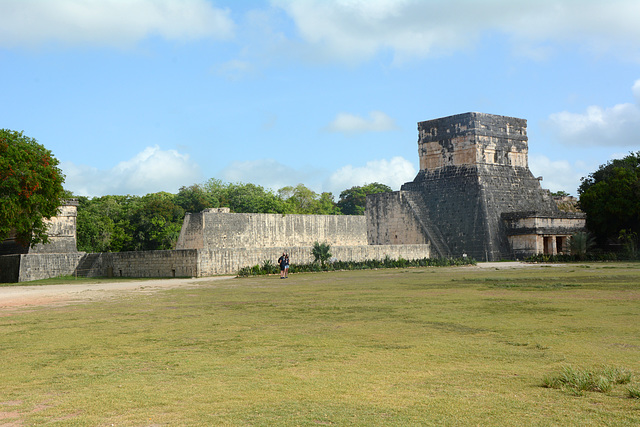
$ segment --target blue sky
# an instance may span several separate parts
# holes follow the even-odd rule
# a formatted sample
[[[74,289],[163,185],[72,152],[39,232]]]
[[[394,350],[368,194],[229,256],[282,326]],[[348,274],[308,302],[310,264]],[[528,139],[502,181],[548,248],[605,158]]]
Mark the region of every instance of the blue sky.
[[[52,151],[66,175],[65,187],[77,195],[144,194],[160,191],[177,192],[179,188],[214,178],[229,182],[250,182],[274,189],[302,183],[318,192],[331,190],[336,198],[344,188],[382,181],[396,190],[418,172],[417,122],[472,111],[518,117],[528,119],[529,165],[535,176],[543,176],[542,187],[575,195],[581,178],[609,160],[640,150],[640,2],[636,0],[580,1],[446,0],[441,1],[391,0],[280,0],[266,1],[141,0],[0,0],[0,127],[23,131]]]

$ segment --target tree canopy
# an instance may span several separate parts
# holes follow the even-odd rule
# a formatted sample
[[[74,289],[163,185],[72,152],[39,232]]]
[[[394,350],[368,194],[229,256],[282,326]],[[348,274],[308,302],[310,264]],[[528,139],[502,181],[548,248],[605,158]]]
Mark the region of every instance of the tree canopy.
[[[25,245],[48,241],[46,230],[47,225],[45,220],[57,215],[61,199],[64,195],[63,183],[64,176],[58,166],[59,162],[52,153],[34,139],[24,135],[23,133],[6,129],[0,129],[0,240],[7,238],[14,231],[17,241]]]
[[[211,179],[203,184],[195,184],[188,187],[181,187],[177,195],[165,192],[149,194],[142,196],[104,196],[91,199],[80,197],[79,202],[77,225],[78,250],[89,252],[118,252],[122,251],[174,249],[186,212],[196,213],[208,208],[227,207],[234,213],[262,213],[338,215],[343,213],[330,192],[317,193],[302,184],[284,187],[275,192],[255,184],[245,183],[227,183],[217,179]],[[361,211],[353,209],[356,215],[364,213],[366,194],[392,190],[386,185],[375,183],[360,187],[354,187],[344,192],[344,197],[361,204]]]
[[[637,237],[640,232],[640,151],[630,154],[621,159],[612,160],[601,166],[587,177],[583,179],[578,190],[580,207],[587,215],[587,227],[594,235],[599,246],[605,246],[609,242],[618,238],[623,230],[627,240],[631,235],[637,242]]]
[[[382,184],[376,182],[362,186],[355,186],[341,192],[337,206],[344,215],[364,215],[366,206],[366,195],[387,192],[392,192],[391,188],[386,185]]]

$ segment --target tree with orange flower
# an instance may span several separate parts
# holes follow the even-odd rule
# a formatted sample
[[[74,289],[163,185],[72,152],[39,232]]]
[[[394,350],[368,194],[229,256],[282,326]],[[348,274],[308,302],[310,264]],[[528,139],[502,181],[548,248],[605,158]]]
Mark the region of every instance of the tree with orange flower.
[[[0,242],[14,233],[18,242],[24,245],[47,241],[46,226],[45,220],[56,215],[64,192],[63,186],[64,176],[58,167],[59,161],[53,157],[52,153],[34,139],[24,135],[23,133],[6,129],[0,129]]]

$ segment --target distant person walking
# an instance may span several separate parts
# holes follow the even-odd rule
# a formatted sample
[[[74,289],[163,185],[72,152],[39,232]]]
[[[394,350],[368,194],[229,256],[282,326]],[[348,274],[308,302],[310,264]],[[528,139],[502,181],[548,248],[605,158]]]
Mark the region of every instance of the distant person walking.
[[[286,254],[284,251],[282,255],[277,261],[280,267],[280,278],[282,279],[286,278],[285,273],[286,275],[287,258]]]

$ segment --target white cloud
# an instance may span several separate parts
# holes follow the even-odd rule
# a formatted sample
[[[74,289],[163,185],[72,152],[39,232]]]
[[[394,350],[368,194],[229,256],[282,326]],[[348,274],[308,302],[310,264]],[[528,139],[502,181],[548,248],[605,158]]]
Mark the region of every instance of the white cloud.
[[[187,40],[208,37],[224,39],[233,36],[234,24],[229,15],[230,11],[215,8],[205,0],[176,1],[172,0],[3,0],[0,4],[0,45],[10,47],[26,45],[37,46],[45,43],[58,42],[69,45],[83,45],[130,46],[143,39],[155,35],[172,40]]]
[[[544,125],[556,135],[562,144],[581,146],[612,146],[617,147],[640,146],[640,79],[633,84],[632,90],[637,102],[637,104],[625,103],[606,108],[598,106],[591,106],[583,113],[573,113],[565,111],[551,114]]]
[[[343,167],[331,175],[325,184],[325,187],[330,189],[335,195],[339,195],[340,192],[354,186],[361,186],[369,183],[378,182],[390,186],[393,190],[398,190],[403,183],[413,180],[417,172],[412,163],[401,157],[397,156],[389,160],[384,159],[367,162],[365,166],[361,167],[356,167],[349,165]]]
[[[300,183],[318,193],[325,192],[331,192],[337,200],[341,191],[353,187],[375,182],[383,183],[396,190],[404,183],[412,180],[417,172],[412,163],[401,157],[395,157],[390,160],[378,160],[367,162],[364,167],[345,166],[329,175],[325,170],[308,167],[297,169],[284,165],[273,159],[266,159],[233,163],[221,172],[221,178],[228,182],[240,182],[257,184],[274,191],[286,186],[294,186]]]
[[[590,173],[584,163],[579,161],[572,164],[565,160],[552,160],[543,155],[529,155],[529,168],[536,177],[542,176],[543,180],[541,184],[543,188],[551,190],[553,192],[560,191],[564,191],[572,195],[577,196],[577,188],[579,187],[581,178],[586,176]]]
[[[573,42],[592,51],[621,50],[619,54],[632,53],[639,61],[640,29],[636,20],[640,13],[640,3],[636,0],[612,0],[605,2],[598,0],[547,0],[525,1],[501,0],[435,0],[427,2],[422,0],[306,0],[272,0],[273,5],[282,9],[292,18],[302,39],[314,48],[313,56],[327,57],[353,63],[368,59],[383,51],[391,51],[397,61],[440,54],[473,46],[481,33],[500,32],[509,36],[517,46],[523,46],[521,53],[525,51],[544,57],[549,54],[535,45],[550,42]]]
[[[388,131],[397,129],[397,127],[394,120],[384,113],[379,111],[373,111],[369,113],[369,120],[349,113],[339,113],[335,119],[326,127],[326,130],[333,132],[337,132],[351,134],[369,132],[377,132]]]
[[[640,105],[640,79],[638,80],[636,80],[632,88],[632,92],[635,98],[636,102],[636,103]]]
[[[65,162],[61,163],[61,167],[66,176],[64,187],[76,195],[92,197],[106,195],[142,195],[162,191],[176,193],[181,186],[188,186],[201,181],[201,176],[199,166],[190,160],[188,155],[181,154],[174,150],[160,150],[159,146],[148,147],[131,159],[120,163],[110,170],[99,170],[93,167]]]

